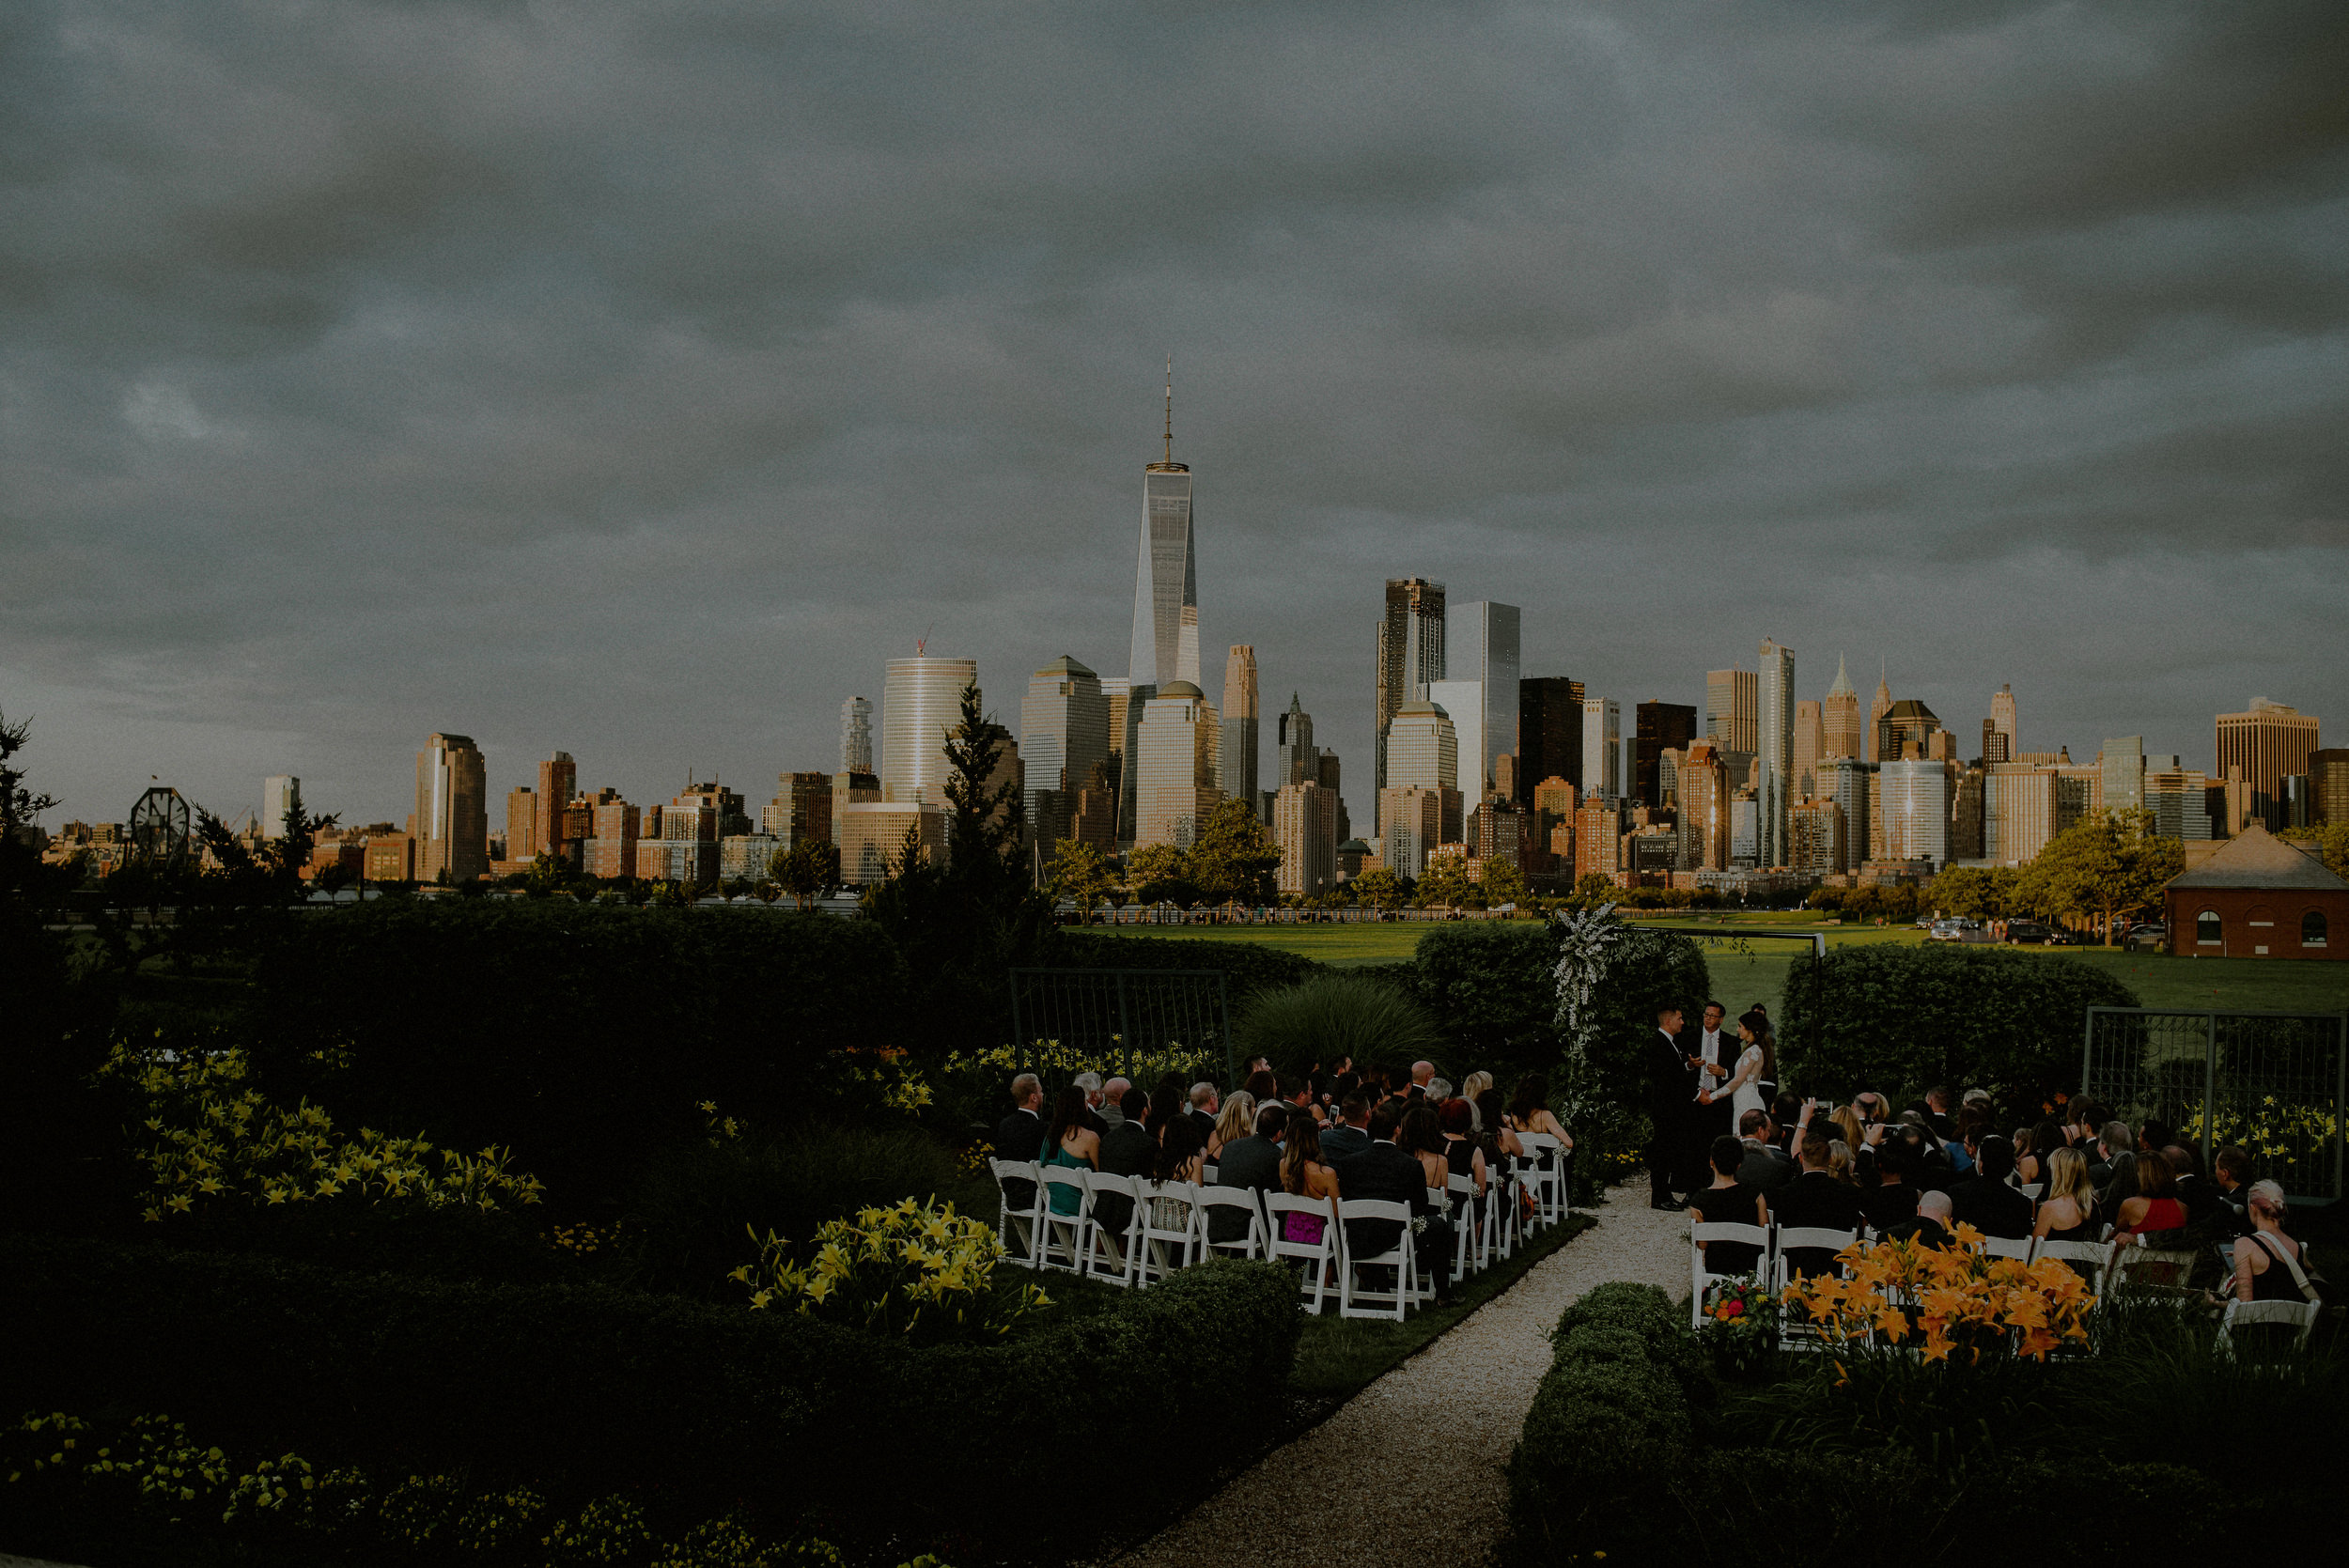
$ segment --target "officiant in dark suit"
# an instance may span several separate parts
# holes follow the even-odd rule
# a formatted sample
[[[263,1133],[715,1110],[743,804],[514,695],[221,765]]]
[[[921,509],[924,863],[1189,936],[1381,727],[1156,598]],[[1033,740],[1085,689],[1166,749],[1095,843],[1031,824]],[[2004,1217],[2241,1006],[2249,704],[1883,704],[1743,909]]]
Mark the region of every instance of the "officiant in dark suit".
[[[1690,1172],[1689,1151],[1696,1134],[1698,1107],[1693,1103],[1698,1084],[1698,1062],[1682,1041],[1683,1015],[1676,1005],[1658,1008],[1656,1033],[1650,1037],[1643,1058],[1652,1130],[1646,1156],[1650,1173],[1652,1208],[1677,1209],[1686,1206],[1672,1194],[1674,1185],[1687,1186]]]
[[[1703,1009],[1702,1029],[1691,1050],[1702,1062],[1699,1088],[1706,1092],[1719,1092],[1735,1074],[1743,1045],[1740,1035],[1725,1027],[1726,1010],[1722,1003],[1710,1001]],[[1697,1143],[1708,1151],[1714,1138],[1737,1135],[1734,1099],[1724,1093],[1708,1105],[1696,1106],[1693,1117],[1703,1130]]]

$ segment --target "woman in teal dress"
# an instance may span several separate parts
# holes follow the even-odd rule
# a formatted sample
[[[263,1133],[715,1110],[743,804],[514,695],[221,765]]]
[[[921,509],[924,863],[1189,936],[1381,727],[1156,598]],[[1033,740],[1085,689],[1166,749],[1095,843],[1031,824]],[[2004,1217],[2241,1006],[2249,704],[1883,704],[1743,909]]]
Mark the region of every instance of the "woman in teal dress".
[[[1098,1170],[1099,1137],[1087,1123],[1088,1105],[1085,1091],[1073,1085],[1061,1091],[1054,1104],[1046,1139],[1047,1155],[1042,1165]],[[1078,1188],[1058,1185],[1047,1186],[1052,1213],[1071,1218],[1079,1212],[1081,1195]]]

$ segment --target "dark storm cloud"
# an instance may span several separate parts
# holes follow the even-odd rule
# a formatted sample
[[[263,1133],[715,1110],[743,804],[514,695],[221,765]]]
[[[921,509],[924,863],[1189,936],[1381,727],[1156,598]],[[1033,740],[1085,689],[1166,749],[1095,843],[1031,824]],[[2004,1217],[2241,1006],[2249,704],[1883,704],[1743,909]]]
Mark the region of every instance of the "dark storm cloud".
[[[1999,680],[2016,684],[2029,746],[2130,734],[2207,762],[2211,712],[2263,693],[2342,721],[2349,575],[2349,19],[2338,5],[907,6],[286,4],[14,7],[0,38],[0,708],[39,712],[50,784],[83,815],[110,815],[155,770],[232,808],[287,768],[329,810],[397,816],[413,745],[435,726],[480,737],[501,789],[554,745],[640,798],[716,767],[743,781],[831,762],[834,710],[917,637],[978,658],[993,702],[1012,712],[1025,672],[1062,651],[1123,673],[1140,464],[1153,454],[1159,355],[1176,351],[1178,446],[1198,471],[1206,684],[1227,642],[1257,644],[1268,711],[1301,691],[1367,818],[1368,655],[1380,579],[1418,571],[1525,607],[1528,671],[1565,670],[1621,698],[1696,699],[1705,669],[1788,641],[1815,696],[1842,649],[1965,731]]]

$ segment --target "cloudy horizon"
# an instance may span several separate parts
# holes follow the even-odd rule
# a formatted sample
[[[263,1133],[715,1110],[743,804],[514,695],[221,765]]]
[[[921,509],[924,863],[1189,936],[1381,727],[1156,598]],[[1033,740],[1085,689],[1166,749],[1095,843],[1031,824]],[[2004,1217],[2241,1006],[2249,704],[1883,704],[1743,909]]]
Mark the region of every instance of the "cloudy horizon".
[[[1968,747],[2001,682],[2015,688],[2023,748],[2090,756],[2108,736],[2210,766],[2214,717],[2261,696],[2349,722],[2349,8],[2136,4],[949,6],[316,4],[26,4],[0,23],[0,707],[34,723],[29,782],[61,799],[47,819],[120,820],[153,774],[226,817],[257,809],[263,775],[296,773],[314,810],[400,820],[428,733],[470,734],[489,755],[491,811],[557,747],[578,758],[580,784],[653,802],[713,773],[762,802],[779,771],[836,767],[837,708],[914,644],[977,660],[989,706],[1015,729],[1027,673],[1062,654],[1124,675],[1143,464],[1158,456],[1163,356],[1175,355],[1175,455],[1195,473],[1203,685],[1219,701],[1225,647],[1255,645],[1267,722],[1297,691],[1341,760],[1357,830],[1369,819],[1373,637],[1386,578],[1417,575],[1523,609],[1523,673],[1571,675],[1607,697],[1702,704],[1705,672],[1791,644],[1800,698],[1821,697],[1845,654],[1855,687],[1923,699]]]

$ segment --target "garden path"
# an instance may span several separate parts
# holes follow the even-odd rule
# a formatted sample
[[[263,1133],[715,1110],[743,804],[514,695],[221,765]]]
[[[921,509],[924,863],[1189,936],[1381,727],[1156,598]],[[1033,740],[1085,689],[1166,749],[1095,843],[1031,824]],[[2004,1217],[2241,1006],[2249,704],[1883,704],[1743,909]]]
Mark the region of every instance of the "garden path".
[[[1119,1568],[1195,1568],[1200,1562],[1250,1561],[1269,1568],[1327,1568],[1334,1554],[1351,1568],[1480,1562],[1501,1537],[1507,1495],[1504,1468],[1551,1354],[1547,1336],[1566,1306],[1597,1284],[1621,1280],[1654,1283],[1679,1296],[1688,1287],[1687,1218],[1648,1208],[1644,1174],[1636,1172],[1610,1193],[1595,1226],[1532,1269],[1522,1280],[1355,1397],[1320,1425],[1268,1455],[1174,1526],[1116,1561]],[[1341,1546],[1327,1532],[1334,1500],[1347,1498]]]

